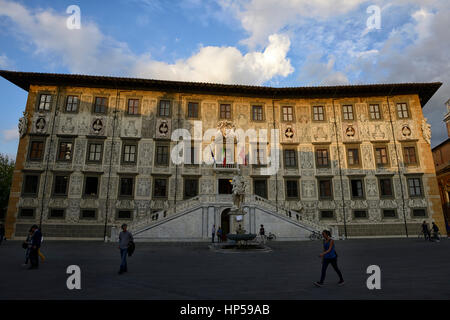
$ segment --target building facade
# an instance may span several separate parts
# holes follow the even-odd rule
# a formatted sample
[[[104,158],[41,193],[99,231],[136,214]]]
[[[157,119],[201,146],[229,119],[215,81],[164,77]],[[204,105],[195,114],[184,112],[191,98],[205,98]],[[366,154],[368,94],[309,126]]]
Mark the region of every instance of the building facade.
[[[22,238],[32,223],[40,223],[47,238],[100,239],[111,234],[123,222],[127,222],[138,238],[149,240],[204,240],[209,239],[212,225],[221,226],[225,232],[233,232],[240,225],[248,232],[257,233],[261,223],[280,240],[306,239],[311,231],[329,227],[336,233],[350,237],[416,235],[423,220],[434,221],[444,229],[444,220],[430,145],[431,132],[421,109],[439,87],[441,83],[374,85],[296,88],[275,88],[150,80],[140,79],[0,71],[0,75],[29,92],[24,114],[19,124],[20,138],[6,222],[7,237]],[[228,215],[232,202],[232,178],[241,174],[247,186],[242,215]]]
[[[441,228],[441,235],[446,231],[447,235],[450,234],[450,165],[450,98],[446,103],[447,112],[444,118],[446,125],[449,138],[441,143],[437,146],[432,149],[433,156],[435,164],[436,172],[441,199],[444,215],[446,226],[446,230]]]

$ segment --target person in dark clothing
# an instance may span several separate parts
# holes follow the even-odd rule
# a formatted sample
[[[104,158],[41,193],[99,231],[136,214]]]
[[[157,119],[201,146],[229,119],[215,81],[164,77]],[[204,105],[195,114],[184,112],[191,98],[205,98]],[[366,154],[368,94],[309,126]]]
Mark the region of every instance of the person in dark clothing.
[[[422,226],[422,232],[424,235],[425,240],[430,240],[431,242],[430,232],[428,224],[427,225],[426,221],[423,221]]]
[[[437,225],[436,226],[435,222],[432,222],[432,223],[433,239],[438,240],[439,240],[439,229]]]
[[[28,265],[30,258],[31,242],[33,234],[33,233],[32,229],[30,229],[27,237],[23,245],[26,251],[25,258],[25,263],[22,265],[24,266]]]
[[[265,244],[265,238],[266,240],[265,234],[265,230],[263,225],[261,224],[259,233],[260,237],[262,243]]]
[[[124,224],[121,226],[122,230],[119,235],[119,246],[121,257],[121,263],[120,268],[118,273],[121,274],[128,271],[127,268],[127,260],[128,248],[130,244],[133,240],[133,238],[132,234],[128,231],[127,230],[127,226],[128,225]]]
[[[3,240],[4,240],[5,232],[5,228],[3,224],[0,224],[0,246]]]
[[[33,225],[31,228],[33,234],[31,238],[31,245],[29,258],[30,258],[31,265],[28,269],[38,269],[39,263],[39,256],[38,251],[41,245],[42,234],[37,225]]]
[[[322,233],[324,240],[323,244],[324,250],[320,255],[322,259],[322,266],[321,277],[320,281],[313,283],[320,288],[324,282],[328,265],[331,264],[333,268],[339,276],[339,280],[338,285],[344,285],[344,280],[342,274],[338,267],[337,262],[337,254],[335,250],[335,245],[334,241],[331,237],[331,232],[325,229]]]

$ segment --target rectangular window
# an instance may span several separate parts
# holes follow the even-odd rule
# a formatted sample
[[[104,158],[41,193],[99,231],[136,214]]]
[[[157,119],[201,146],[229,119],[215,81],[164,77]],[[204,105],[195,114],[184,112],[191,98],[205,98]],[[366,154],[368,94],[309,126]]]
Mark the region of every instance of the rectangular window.
[[[168,180],[167,179],[159,178],[155,178],[154,181],[154,188],[153,193],[154,197],[166,198],[167,196],[167,184]]]
[[[40,97],[38,108],[39,111],[48,111],[51,109],[52,95],[50,94],[41,94]]]
[[[139,99],[128,99],[128,114],[131,115],[138,115],[139,113]]]
[[[284,106],[282,107],[283,121],[292,122],[293,120],[293,107],[291,106]]]
[[[96,197],[98,196],[99,184],[99,177],[93,176],[88,176],[85,178],[84,195],[87,196],[92,197]]]
[[[263,107],[261,106],[252,106],[252,117],[253,121],[263,121]]]
[[[78,96],[70,95],[68,97],[67,95],[66,106],[66,112],[77,112],[79,104],[79,100]]]
[[[286,183],[286,194],[287,198],[293,198],[297,199],[299,197],[298,186],[298,181],[296,180],[287,180]]]
[[[56,175],[54,181],[54,185],[53,194],[57,196],[66,196],[67,194],[68,184],[69,180],[69,176],[65,175]]]
[[[354,218],[357,219],[362,219],[367,218],[367,211],[363,210],[355,210],[354,213]]]
[[[364,197],[363,180],[359,179],[350,179],[351,187],[352,198],[362,198]]]
[[[380,178],[379,180],[380,192],[380,196],[383,197],[391,197],[393,196],[392,179],[390,178]]]
[[[414,146],[403,147],[404,163],[407,165],[413,165],[417,164],[417,160],[415,148]]]
[[[167,146],[161,146],[161,145],[156,147],[156,164],[159,165],[164,166],[168,166],[169,164],[169,147]]]
[[[231,105],[229,104],[220,104],[220,118],[223,119],[231,119]]]
[[[396,218],[396,211],[393,209],[384,209],[383,212],[383,218]]]
[[[258,141],[258,143],[252,143],[250,147],[251,147],[252,157],[250,161],[252,165],[263,165],[267,164],[267,160],[265,144],[261,145]]]
[[[317,149],[316,152],[316,162],[318,167],[329,167],[330,161],[329,163],[329,158],[328,149]]]
[[[285,167],[297,167],[296,154],[296,150],[289,149],[285,149],[287,150],[284,150],[284,159]]]
[[[132,197],[133,195],[134,182],[132,177],[123,177],[121,178],[120,179],[120,186],[119,195],[125,197]]]
[[[409,195],[412,197],[418,197],[422,196],[422,188],[421,179],[419,178],[408,178],[408,183]]]
[[[31,208],[21,208],[19,212],[19,218],[29,219],[33,219],[35,215],[35,209]]]
[[[369,108],[370,119],[374,120],[378,120],[381,119],[380,107],[379,104],[371,104],[370,103]]]
[[[360,163],[359,158],[359,149],[357,148],[350,148],[348,149],[347,150],[347,156],[348,166],[359,166]]]
[[[354,120],[353,107],[353,105],[343,105],[343,119],[346,120]]]
[[[117,219],[122,220],[131,220],[132,218],[132,211],[130,210],[119,210],[117,213]]]
[[[313,106],[313,120],[316,121],[324,121],[325,119],[324,107],[322,106]]]
[[[102,143],[91,143],[89,144],[88,153],[88,161],[91,162],[101,162],[102,157],[103,145]]]
[[[333,219],[334,217],[334,212],[331,210],[323,210],[325,211],[320,211],[320,218],[323,219]]]
[[[188,199],[194,197],[198,195],[198,179],[184,179],[184,199]]]
[[[328,199],[332,198],[332,180],[330,179],[323,179],[319,180],[319,198],[322,199]]]
[[[44,142],[42,141],[31,141],[29,157],[29,160],[34,161],[40,161],[43,159],[44,147]]]
[[[106,113],[107,107],[107,98],[105,97],[97,97],[95,98],[94,109],[94,113]]]
[[[59,144],[59,148],[57,160],[60,161],[70,161],[72,160],[73,146],[73,142],[69,141],[61,141]]]
[[[169,117],[170,115],[170,101],[168,100],[160,100],[158,111],[158,115],[162,117]]]
[[[124,144],[123,149],[123,158],[122,158],[124,163],[136,163],[137,153],[137,145],[133,144]]]
[[[23,193],[24,195],[35,196],[38,194],[38,190],[39,176],[37,175],[26,175],[24,176],[23,189]]]
[[[267,180],[257,179],[259,180],[254,180],[254,193],[259,196],[267,199]]]
[[[388,165],[388,159],[387,148],[385,147],[377,147],[376,149],[375,147],[375,152],[376,162],[377,166],[384,166]]]
[[[422,218],[426,217],[427,215],[426,213],[426,209],[413,209],[412,213],[413,217]]]
[[[65,211],[64,209],[51,209],[50,212],[49,218],[54,219],[64,219],[64,215]]]
[[[81,210],[81,219],[96,219],[96,210],[94,209],[85,209]]]
[[[397,110],[398,118],[402,119],[403,118],[409,118],[409,116],[408,107],[406,103],[397,103]]]
[[[199,103],[195,102],[189,102],[188,105],[188,118],[199,118]]]

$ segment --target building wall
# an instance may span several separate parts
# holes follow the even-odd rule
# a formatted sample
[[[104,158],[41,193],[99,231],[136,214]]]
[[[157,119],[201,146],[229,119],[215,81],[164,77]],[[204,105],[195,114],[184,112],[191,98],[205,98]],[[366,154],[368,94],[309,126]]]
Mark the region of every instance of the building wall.
[[[391,234],[404,234],[404,218],[411,225],[417,225],[424,219],[434,220],[441,227],[445,227],[430,146],[423,136],[423,115],[418,95],[392,96],[387,104],[387,97],[355,97],[344,99],[296,99],[276,100],[244,97],[141,91],[119,91],[99,88],[31,86],[26,107],[28,115],[28,133],[20,140],[6,221],[7,236],[22,236],[29,225],[42,219],[44,231],[58,237],[65,232],[52,230],[67,228],[68,237],[91,238],[102,238],[106,213],[108,213],[108,228],[128,220],[117,219],[118,209],[131,209],[133,220],[147,216],[154,210],[166,208],[183,199],[183,177],[199,177],[199,192],[203,194],[218,194],[217,178],[231,179],[235,173],[214,168],[209,165],[196,166],[182,165],[155,166],[155,145],[165,143],[172,147],[176,145],[156,131],[165,120],[171,132],[177,128],[186,128],[193,134],[194,120],[186,119],[188,101],[199,101],[203,132],[209,128],[217,128],[219,121],[219,105],[226,102],[232,105],[232,122],[238,129],[280,129],[281,149],[293,148],[296,152],[297,166],[293,168],[283,168],[282,151],[280,157],[281,168],[276,175],[261,176],[261,167],[249,165],[240,167],[247,182],[247,194],[253,194],[253,179],[265,178],[268,185],[268,199],[300,212],[306,220],[320,221],[320,210],[333,210],[333,217],[321,222],[344,227],[344,213],[349,235],[364,235],[360,225],[396,225]],[[22,196],[23,178],[26,173],[39,175],[39,194],[35,197]],[[55,161],[60,139],[72,139],[74,143],[73,160],[68,162]],[[132,141],[138,145],[137,162],[133,165],[124,165],[121,160],[122,146],[125,141]],[[85,175],[100,175],[99,197],[90,198],[83,195]],[[392,176],[395,197],[380,200],[377,176]],[[56,174],[69,174],[70,178],[67,196],[57,197],[51,195]],[[103,145],[102,163],[94,164],[85,161],[89,141],[100,141]],[[32,139],[45,139],[45,158],[36,162],[27,160]],[[409,197],[406,179],[412,175],[420,176],[425,196],[415,198]],[[319,200],[318,180],[322,177],[331,177],[333,182],[333,198],[328,200]],[[134,196],[130,198],[118,197],[119,179],[124,176],[134,177]],[[350,177],[364,177],[364,199],[352,199],[349,185]],[[349,168],[345,151],[351,144],[359,147],[362,164],[360,168]],[[316,148],[328,148],[332,159],[330,168],[317,168],[314,153]],[[153,198],[154,179],[158,177],[168,177],[168,198]],[[388,148],[389,165],[382,168],[375,166],[374,145],[384,145]],[[416,154],[419,160],[417,166],[404,166],[402,147],[408,144],[416,147]],[[37,106],[40,94],[48,92],[53,95],[51,111],[38,113]],[[285,179],[298,180],[299,194],[298,199],[286,199]],[[77,113],[64,112],[67,95],[77,95],[82,99]],[[108,98],[107,114],[93,114],[93,102],[98,95]],[[129,98],[139,99],[140,116],[126,115],[126,105]],[[157,110],[160,100],[170,100],[171,110],[169,117],[158,117]],[[395,110],[397,102],[408,104],[410,119],[398,119]],[[381,106],[381,120],[370,120],[368,107],[373,102]],[[263,121],[251,121],[251,105],[263,105]],[[318,105],[325,106],[325,121],[313,121],[312,107]],[[344,121],[342,110],[344,103],[353,105],[355,121]],[[282,106],[293,106],[293,121],[285,122],[282,118]],[[49,218],[49,208],[62,208],[66,211],[63,219]],[[35,208],[34,218],[29,219],[17,217],[21,208]],[[80,218],[80,209],[96,209],[96,217],[91,220]],[[426,208],[426,217],[412,217],[412,208]],[[396,217],[387,218],[382,217],[382,209],[396,209]],[[367,210],[367,218],[354,218],[353,210]],[[92,125],[99,118],[104,126],[98,133],[94,131]],[[37,120],[45,118],[45,128],[38,129]],[[294,134],[291,138],[284,134],[288,127]],[[202,142],[202,149],[207,149],[208,143]]]

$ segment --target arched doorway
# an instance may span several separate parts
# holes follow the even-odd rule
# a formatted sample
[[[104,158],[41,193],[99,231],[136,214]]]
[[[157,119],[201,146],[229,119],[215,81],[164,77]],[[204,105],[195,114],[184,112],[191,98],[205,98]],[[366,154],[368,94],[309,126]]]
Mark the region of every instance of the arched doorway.
[[[230,233],[230,215],[229,217],[230,208],[226,208],[228,209],[223,210],[221,214],[221,223],[222,233],[224,237],[223,239],[225,240],[226,239],[226,235]]]

